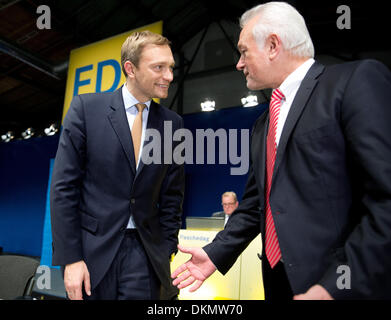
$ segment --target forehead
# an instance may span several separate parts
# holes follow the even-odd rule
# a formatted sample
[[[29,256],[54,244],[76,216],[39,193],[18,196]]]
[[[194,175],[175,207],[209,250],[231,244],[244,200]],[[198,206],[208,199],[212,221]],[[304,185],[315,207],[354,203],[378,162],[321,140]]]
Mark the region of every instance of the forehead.
[[[229,201],[234,199],[232,195],[225,195],[221,197],[223,198],[221,199]]]
[[[253,29],[254,25],[255,25],[259,18],[258,16],[255,16],[246,23],[241,31],[239,38],[238,45],[239,49],[241,47],[246,47],[250,45],[254,42]]]
[[[160,61],[164,62],[173,63],[174,60],[171,49],[168,45],[163,45],[147,44],[143,49],[140,56],[140,61],[150,62],[155,61]]]

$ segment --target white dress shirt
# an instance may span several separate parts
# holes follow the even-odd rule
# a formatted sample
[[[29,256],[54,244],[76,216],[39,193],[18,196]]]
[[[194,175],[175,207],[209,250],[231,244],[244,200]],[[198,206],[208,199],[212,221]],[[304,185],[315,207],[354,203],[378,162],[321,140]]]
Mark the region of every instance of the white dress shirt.
[[[225,227],[230,217],[230,215],[226,214],[225,213],[224,227]]]
[[[279,87],[280,91],[284,94],[285,98],[281,103],[281,107],[278,121],[277,125],[276,136],[276,142],[277,146],[278,146],[282,131],[290,109],[297,92],[304,78],[312,65],[316,61],[311,58],[306,61],[288,76]]]
[[[138,112],[136,104],[140,103],[128,90],[125,83],[122,88],[122,93],[126,114],[129,125],[130,130],[132,129],[135,118]],[[151,101],[150,99],[149,101],[145,102],[146,108],[144,108],[142,116],[142,132],[140,148],[139,153],[140,156],[136,165],[136,172],[139,165],[142,153],[143,147],[143,143],[145,138],[145,134],[148,118]],[[135,228],[135,224],[132,215],[131,215],[128,223],[127,228],[131,229]]]

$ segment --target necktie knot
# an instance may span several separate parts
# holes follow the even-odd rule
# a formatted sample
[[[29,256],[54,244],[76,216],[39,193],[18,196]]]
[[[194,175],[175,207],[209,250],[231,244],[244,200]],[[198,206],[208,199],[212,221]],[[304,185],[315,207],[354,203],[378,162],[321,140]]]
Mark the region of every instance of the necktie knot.
[[[277,102],[281,103],[282,99],[286,98],[285,97],[284,95],[281,91],[281,90],[277,88],[278,89],[274,89],[272,93],[271,100],[271,105],[273,102]]]
[[[274,89],[271,98],[269,108],[270,117],[269,132],[275,136],[277,127],[277,124],[281,107],[281,102],[284,97],[283,93],[278,89]]]
[[[137,103],[139,104],[136,104],[136,107],[139,113],[142,112],[143,112],[143,111],[146,107],[146,105],[141,103]]]

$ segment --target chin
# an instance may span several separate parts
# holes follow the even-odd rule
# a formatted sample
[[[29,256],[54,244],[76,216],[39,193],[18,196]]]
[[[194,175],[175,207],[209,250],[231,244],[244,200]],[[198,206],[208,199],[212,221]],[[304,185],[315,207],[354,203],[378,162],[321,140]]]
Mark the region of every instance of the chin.
[[[155,96],[157,97],[155,98],[164,99],[168,97],[168,92],[164,93],[157,93]]]
[[[258,90],[262,90],[266,88],[265,87],[260,85],[259,85],[249,82],[248,81],[246,85],[248,89],[254,91]]]
[[[247,81],[246,85],[249,90],[257,90],[253,87],[255,87],[254,84],[249,81]]]

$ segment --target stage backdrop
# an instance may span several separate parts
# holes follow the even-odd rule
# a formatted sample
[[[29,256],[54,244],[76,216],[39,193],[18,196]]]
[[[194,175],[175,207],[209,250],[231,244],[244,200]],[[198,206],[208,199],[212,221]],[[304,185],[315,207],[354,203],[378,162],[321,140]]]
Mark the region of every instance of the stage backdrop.
[[[50,161],[55,156],[58,144],[59,135],[55,135],[48,137],[38,137],[27,140],[20,140],[0,144],[0,245],[5,252],[34,256],[41,256],[43,230],[46,205],[46,200],[48,188],[48,182],[50,167]]]
[[[186,216],[211,216],[213,212],[222,211],[221,200],[221,195],[226,191],[233,191],[237,194],[239,201],[242,197],[248,173],[239,175],[231,175],[232,168],[237,168],[240,166],[232,164],[228,155],[227,164],[221,164],[218,154],[220,146],[216,138],[215,151],[216,160],[214,164],[207,164],[206,157],[206,146],[204,152],[204,164],[198,164],[194,163],[185,165],[186,181],[183,220],[183,227],[186,227],[184,223]],[[184,115],[184,126],[192,132],[193,137],[196,137],[196,129],[212,129],[215,134],[221,128],[228,134],[230,129],[237,129],[237,141],[233,141],[240,157],[241,143],[241,136],[246,129],[250,136],[252,127],[256,119],[264,112],[268,105],[264,104],[250,108],[236,107],[223,109],[212,112],[206,112]],[[227,139],[228,147],[231,142]],[[196,150],[194,146],[194,159]]]
[[[7,252],[36,256],[42,256],[43,264],[50,265],[51,250],[51,239],[49,219],[49,207],[47,203],[48,188],[50,179],[51,160],[55,155],[57,149],[59,134],[51,137],[34,138],[27,140],[14,141],[0,144],[0,246]],[[240,199],[242,195],[247,175],[229,175],[232,166],[229,162],[225,165],[213,164],[194,164],[185,166],[186,176],[186,183],[183,222],[186,216],[210,216],[212,212],[221,210],[221,193],[228,190],[236,191]],[[252,108],[234,107],[213,112],[184,115],[185,127],[194,133],[196,129],[205,129],[210,128],[214,130],[221,128],[227,130],[234,128],[240,129],[250,129],[257,118],[265,110],[266,104]]]
[[[8,252],[42,257],[41,264],[50,265],[51,253],[50,210],[47,200],[51,169],[51,160],[55,155],[58,139],[51,137],[35,138],[0,145],[0,245]],[[114,91],[125,81],[120,65],[120,47],[128,35],[135,31],[148,30],[162,34],[162,22],[158,22],[71,51],[64,105],[63,118],[66,114],[73,96],[84,93]],[[186,183],[183,220],[188,216],[209,216],[215,211],[221,211],[221,193],[230,190],[237,192],[240,201],[247,177],[247,171],[240,175],[231,175],[231,169],[237,166],[228,159],[227,164],[221,164],[218,154],[219,143],[216,143],[216,164],[198,164],[186,164]],[[230,129],[238,129],[235,143],[240,157],[240,140],[243,130],[250,130],[255,120],[265,109],[267,104],[252,108],[234,107],[213,112],[184,115],[185,128],[189,129],[195,138],[197,129],[223,130],[227,136]],[[196,141],[194,141],[194,159],[196,159]]]

